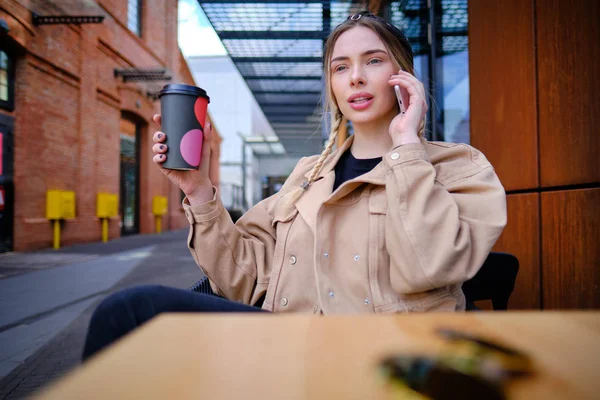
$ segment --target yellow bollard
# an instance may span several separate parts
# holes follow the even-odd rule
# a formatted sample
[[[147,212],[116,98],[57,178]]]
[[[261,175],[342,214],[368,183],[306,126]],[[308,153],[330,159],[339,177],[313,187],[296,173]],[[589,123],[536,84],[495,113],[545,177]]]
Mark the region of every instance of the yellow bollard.
[[[118,216],[118,198],[116,194],[104,193],[98,193],[97,198],[97,209],[96,213],[97,217],[101,219],[102,227],[102,242],[104,243],[108,242],[109,234],[108,228],[109,218]]]
[[[161,233],[161,229],[162,217],[160,216],[156,216],[155,220],[156,222],[156,233]]]
[[[60,220],[56,219],[57,220],[53,220],[53,248],[56,250],[60,248]]]
[[[102,240],[105,244],[108,240],[108,218],[102,218]]]
[[[60,220],[75,218],[75,191],[57,190],[48,190],[46,197],[46,218],[53,223],[53,249],[60,249]]]
[[[155,223],[156,233],[161,233],[162,229],[162,216],[167,214],[168,208],[168,202],[167,197],[161,196],[154,196],[153,199],[152,210],[153,208],[153,214],[155,217]]]

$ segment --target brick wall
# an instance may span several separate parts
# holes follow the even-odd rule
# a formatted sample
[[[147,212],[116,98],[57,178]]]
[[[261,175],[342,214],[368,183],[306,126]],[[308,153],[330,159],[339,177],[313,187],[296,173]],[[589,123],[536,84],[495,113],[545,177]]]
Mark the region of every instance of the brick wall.
[[[152,115],[160,110],[159,104],[146,96],[146,91],[160,88],[165,82],[142,83],[123,83],[122,79],[113,77],[114,68],[139,67],[167,67],[174,75],[173,82],[195,83],[177,45],[177,0],[144,0],[142,12],[142,37],[138,37],[127,29],[127,2],[120,0],[97,0],[98,11],[106,15],[103,24],[74,26],[60,25],[32,26],[30,10],[14,0],[0,0],[0,16],[8,22],[11,29],[10,34],[22,50],[17,58],[15,109],[11,114],[15,119],[15,212],[14,251],[20,251],[47,248],[52,246],[52,226],[45,218],[46,191],[52,189],[74,190],[76,194],[76,218],[62,222],[61,245],[101,240],[101,223],[95,216],[97,192],[120,193],[120,145],[119,124],[122,113],[128,113],[141,123],[140,162],[140,233],[154,232],[154,221],[151,206],[153,196],[160,195],[169,197],[169,214],[163,221],[163,229],[175,229],[188,226],[179,202],[179,192],[160,172],[152,162],[152,135],[156,128],[151,120]],[[119,219],[109,222],[110,239],[120,236]]]

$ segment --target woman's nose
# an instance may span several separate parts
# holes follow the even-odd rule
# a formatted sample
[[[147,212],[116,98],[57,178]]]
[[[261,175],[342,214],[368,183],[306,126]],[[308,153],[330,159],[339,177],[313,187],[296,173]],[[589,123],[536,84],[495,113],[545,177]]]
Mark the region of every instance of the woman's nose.
[[[363,86],[366,82],[362,69],[358,68],[355,68],[352,73],[351,78],[351,83],[350,81],[351,86]]]

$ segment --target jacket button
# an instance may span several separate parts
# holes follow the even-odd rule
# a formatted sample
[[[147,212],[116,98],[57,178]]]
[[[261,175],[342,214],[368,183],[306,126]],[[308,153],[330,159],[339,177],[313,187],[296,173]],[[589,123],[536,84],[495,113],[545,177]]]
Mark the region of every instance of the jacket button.
[[[358,254],[355,254],[354,257],[354,261],[359,261],[360,257]]]
[[[390,155],[392,156],[390,156],[392,160],[397,160],[401,157],[400,156],[397,152],[395,152]]]
[[[318,307],[319,306],[315,305],[312,310],[314,315],[315,314],[318,312]]]
[[[325,252],[324,255],[325,258],[328,258],[329,257],[329,253],[327,252]]]
[[[328,294],[330,298],[334,298],[335,297],[335,293],[334,292],[330,290]]]
[[[370,300],[367,298],[364,299],[364,304],[367,305],[369,305],[370,304]]]
[[[286,297],[282,297],[280,301],[281,306],[287,306],[288,302],[288,299]]]
[[[291,265],[295,265],[297,261],[297,257],[293,255],[291,256],[289,261]]]

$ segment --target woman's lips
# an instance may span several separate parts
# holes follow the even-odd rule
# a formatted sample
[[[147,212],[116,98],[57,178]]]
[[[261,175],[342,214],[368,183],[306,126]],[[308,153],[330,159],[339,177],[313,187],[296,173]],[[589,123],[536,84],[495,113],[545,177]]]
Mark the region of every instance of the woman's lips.
[[[373,102],[373,97],[368,98],[366,97],[360,97],[362,98],[357,98],[351,101],[349,101],[350,107],[354,109],[355,110],[363,110],[369,107]]]

